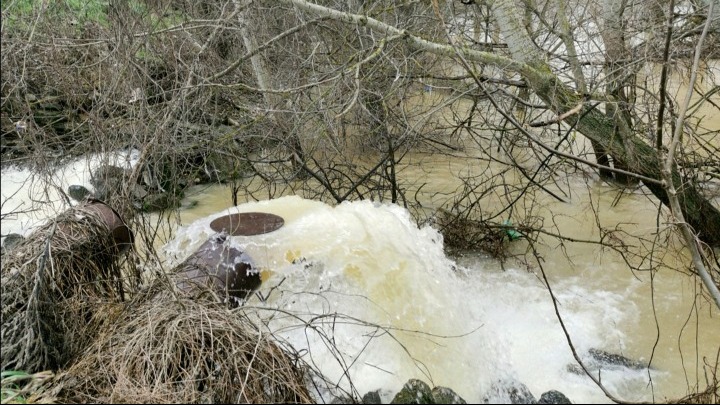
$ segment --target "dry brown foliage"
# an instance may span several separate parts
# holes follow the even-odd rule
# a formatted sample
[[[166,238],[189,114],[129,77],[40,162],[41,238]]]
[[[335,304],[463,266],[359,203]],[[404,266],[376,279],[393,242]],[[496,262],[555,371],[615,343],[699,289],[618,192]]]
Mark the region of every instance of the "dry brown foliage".
[[[443,209],[437,211],[435,218],[435,226],[439,229],[443,236],[444,245],[447,249],[461,251],[481,250],[497,258],[506,258],[506,245],[507,237],[503,228],[486,221],[473,219],[462,215],[455,214]]]
[[[163,280],[157,280],[149,290],[135,297],[78,361],[58,376],[55,386],[48,396],[62,402],[133,403],[314,403],[306,387],[306,374],[295,358],[273,341],[270,335],[263,333],[244,317],[242,311],[230,309],[210,295],[176,297]]]
[[[61,367],[74,358],[93,338],[104,324],[104,320],[96,317],[98,305],[110,305],[122,301],[125,289],[116,256],[119,252],[116,243],[101,214],[84,206],[78,206],[64,212],[32,234],[10,254],[3,258],[2,269],[2,370],[14,369],[35,372]]]

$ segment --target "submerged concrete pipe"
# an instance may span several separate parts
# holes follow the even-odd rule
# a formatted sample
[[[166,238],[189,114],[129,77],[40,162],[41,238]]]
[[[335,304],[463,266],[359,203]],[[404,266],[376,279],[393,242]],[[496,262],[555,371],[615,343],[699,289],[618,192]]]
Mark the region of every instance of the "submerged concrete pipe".
[[[227,234],[219,233],[212,236],[182,263],[176,267],[173,275],[176,285],[181,291],[191,294],[201,293],[205,289],[210,289],[228,301],[231,306],[236,306],[239,300],[243,300],[261,285],[261,280],[259,272],[253,268],[252,259],[245,253],[226,244]]]
[[[284,218],[273,214],[260,212],[245,212],[225,215],[214,219],[210,224],[210,228],[216,232],[182,263],[175,268],[173,276],[176,286],[182,291],[189,294],[201,294],[204,289],[210,289],[228,301],[231,306],[237,305],[239,301],[246,298],[261,285],[261,278],[258,270],[253,268],[253,261],[246,253],[228,245],[227,240],[229,236],[251,236],[272,232],[282,227],[284,223]]]

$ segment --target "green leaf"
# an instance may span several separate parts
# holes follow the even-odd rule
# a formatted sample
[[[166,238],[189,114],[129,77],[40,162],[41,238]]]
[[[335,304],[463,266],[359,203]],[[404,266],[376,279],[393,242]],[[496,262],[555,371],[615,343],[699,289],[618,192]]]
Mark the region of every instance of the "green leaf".
[[[0,379],[3,379],[8,377],[19,376],[26,376],[30,375],[26,372],[22,371],[9,370],[5,370],[7,371],[2,371],[0,374]]]

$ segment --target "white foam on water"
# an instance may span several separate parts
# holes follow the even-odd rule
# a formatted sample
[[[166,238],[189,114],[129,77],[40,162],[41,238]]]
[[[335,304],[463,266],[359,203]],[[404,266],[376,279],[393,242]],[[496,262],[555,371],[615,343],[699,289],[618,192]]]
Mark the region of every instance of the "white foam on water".
[[[517,379],[527,385],[536,397],[550,389],[560,390],[575,402],[610,402],[588,378],[569,372],[567,366],[574,361],[554,313],[547,290],[536,276],[523,270],[498,271],[479,261],[458,265],[444,255],[441,235],[430,227],[417,228],[407,211],[395,205],[365,201],[344,203],[335,207],[297,197],[285,197],[274,200],[243,204],[202,218],[179,230],[176,238],[165,247],[170,266],[186,258],[214,233],[208,224],[214,219],[229,213],[257,211],[273,213],[284,217],[285,225],[277,231],[262,235],[229,237],[230,243],[248,254],[263,274],[264,283],[259,293],[270,296],[265,303],[253,296],[247,304],[259,308],[271,331],[305,353],[304,359],[318,367],[330,380],[348,389],[350,381],[359,393],[380,389],[387,403],[408,378],[420,378],[434,385],[450,386],[469,402],[480,401],[497,380]],[[49,179],[41,179],[25,169],[2,168],[2,235],[15,231],[24,235],[68,206],[57,189],[67,190],[68,185],[77,184],[90,188],[89,171],[104,162],[130,168],[137,161],[138,151],[127,154],[96,155],[75,161],[58,169]],[[624,347],[626,324],[636,321],[637,311],[627,298],[633,287],[622,293],[607,291],[583,280],[570,277],[554,285],[561,311],[579,353],[585,353],[589,348]],[[625,399],[648,399],[647,376],[641,371],[610,369],[603,371],[602,380]],[[507,398],[493,397],[490,401],[501,401]]]
[[[342,203],[335,207],[293,196],[241,205],[198,220],[178,231],[177,237],[165,247],[172,264],[183,260],[213,233],[208,224],[215,218],[229,213],[258,211],[278,214],[286,220],[281,229],[264,235],[228,237],[233,246],[248,253],[264,274],[260,294],[270,294],[266,303],[253,296],[247,304],[260,308],[270,330],[305,353],[304,359],[318,367],[329,380],[349,389],[350,381],[360,394],[380,388],[388,402],[409,378],[420,378],[433,385],[451,387],[469,402],[481,401],[495,381],[515,379],[527,385],[536,398],[552,388],[565,393],[574,402],[610,402],[590,380],[567,370],[575,362],[555,315],[548,291],[536,276],[523,270],[496,271],[484,268],[480,262],[460,267],[444,255],[441,235],[431,227],[417,227],[406,210],[398,206],[367,201]],[[626,338],[622,329],[639,315],[623,294],[585,287],[581,280],[569,278],[553,285],[566,324],[579,353],[586,353],[589,348],[619,347]],[[620,368],[603,370],[602,380],[624,398],[644,393],[647,376],[640,372]]]
[[[106,154],[95,154],[80,158],[57,168],[51,175],[44,176],[34,173],[29,169],[16,167],[4,167],[0,172],[1,185],[0,189],[2,224],[2,237],[12,232],[27,236],[32,230],[77,202],[67,201],[59,190],[67,193],[69,185],[82,185],[92,192],[94,189],[90,183],[90,172],[103,164],[108,164],[126,168],[133,168],[139,157],[139,151],[135,150],[128,151],[118,151]]]
[[[208,226],[213,219],[230,213],[257,211],[273,213],[284,217],[285,225],[277,231],[262,235],[229,237],[230,243],[248,254],[263,274],[264,283],[259,293],[270,296],[265,303],[253,296],[247,304],[258,307],[270,330],[304,353],[304,360],[316,365],[330,380],[348,389],[350,381],[359,393],[380,389],[387,403],[408,378],[420,378],[433,385],[449,386],[470,402],[480,401],[497,380],[515,379],[527,385],[536,397],[550,389],[562,390],[574,402],[610,402],[588,378],[568,372],[567,365],[575,363],[554,313],[547,290],[536,276],[523,270],[498,271],[479,261],[459,266],[443,254],[442,237],[432,227],[417,228],[407,211],[395,205],[365,201],[344,203],[335,207],[297,197],[284,197],[279,199],[245,204],[210,215],[182,228],[165,248],[171,266],[187,257],[215,232]],[[130,154],[96,155],[69,163],[56,171],[50,179],[42,179],[21,168],[2,169],[2,235],[14,232],[25,234],[68,207],[57,189],[67,190],[68,185],[77,184],[90,188],[89,171],[104,162],[130,168],[137,160],[137,150]],[[627,298],[632,288],[624,293],[610,292],[572,276],[553,285],[563,316],[579,353],[585,353],[589,348],[622,347],[626,338],[624,325],[636,321],[637,311]],[[610,369],[603,371],[602,380],[625,399],[647,399],[647,376],[641,371]],[[493,402],[507,399],[493,396]]]

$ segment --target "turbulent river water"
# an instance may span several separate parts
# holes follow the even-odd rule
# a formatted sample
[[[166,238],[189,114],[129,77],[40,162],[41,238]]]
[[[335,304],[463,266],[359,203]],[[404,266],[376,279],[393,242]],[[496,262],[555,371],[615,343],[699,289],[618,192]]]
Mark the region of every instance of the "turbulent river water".
[[[202,190],[195,197],[200,203],[182,214],[187,224],[167,247],[168,253],[182,259],[210,235],[209,221],[225,213],[257,211],[274,213],[285,218],[286,226],[266,235],[233,238],[238,247],[248,252],[264,272],[264,294],[278,284],[265,303],[251,300],[252,305],[279,308],[299,316],[276,316],[269,325],[299,349],[305,348],[334,382],[344,380],[343,369],[348,366],[350,379],[360,392],[382,388],[388,397],[412,376],[455,388],[463,398],[479,401],[496,381],[522,380],[536,396],[553,388],[566,393],[574,402],[605,402],[609,400],[588,378],[571,371],[575,362],[537,268],[509,265],[503,271],[499,263],[483,255],[468,255],[452,260],[444,255],[440,235],[430,226],[418,228],[405,210],[395,205],[361,201],[331,206],[293,196],[245,204],[229,209],[229,190],[213,187]],[[541,246],[541,254],[564,321],[578,353],[587,358],[588,350],[601,349],[647,363],[652,358],[652,368],[641,370],[605,365],[601,373],[603,382],[619,397],[630,400],[649,400],[683,396],[695,383],[705,357],[713,365],[720,347],[720,323],[711,304],[698,296],[698,282],[674,270],[686,269],[690,261],[680,252],[666,252],[665,261],[668,267],[654,275],[632,273],[620,256],[596,246],[568,246],[566,251],[555,243]],[[590,207],[591,197],[603,221],[632,224],[639,234],[654,229],[656,214],[643,196],[629,194],[613,207],[616,189],[598,183],[593,189],[593,197],[574,195],[571,204],[548,204],[546,210],[564,213],[556,219],[564,229],[576,229],[576,238],[592,238],[595,218]],[[304,325],[317,315],[327,315],[315,321],[322,334]],[[519,241],[511,249],[524,250],[524,242]],[[338,351],[327,349],[330,338]]]
[[[228,212],[266,211],[284,217],[285,225],[275,232],[248,237],[232,237],[232,243],[249,254],[262,272],[264,302],[254,295],[247,304],[261,309],[261,316],[276,335],[287,340],[298,350],[307,349],[307,357],[332,380],[348,386],[348,379],[360,393],[379,388],[388,401],[408,378],[421,378],[435,385],[451,386],[468,401],[480,401],[496,381],[522,381],[537,396],[552,388],[566,393],[575,403],[609,401],[589,379],[572,371],[574,359],[537,268],[508,263],[502,270],[498,262],[480,254],[451,259],[444,254],[441,235],[430,226],[418,227],[407,211],[397,205],[360,201],[333,206],[292,196],[231,206],[229,189],[219,186],[195,188],[187,198],[198,203],[180,212],[183,225],[164,249],[170,265],[191,254],[211,233],[209,221]],[[690,264],[682,252],[667,251],[664,259],[667,267],[654,275],[632,273],[618,255],[594,245],[571,245],[563,249],[554,242],[540,246],[552,288],[559,301],[559,309],[577,352],[587,359],[589,349],[601,349],[647,363],[652,357],[652,368],[639,370],[607,365],[601,370],[602,380],[617,396],[630,400],[650,400],[682,396],[704,377],[703,362],[715,363],[720,345],[720,324],[716,310],[698,295],[698,282],[678,272]],[[603,222],[632,224],[638,234],[655,229],[656,213],[641,194],[627,194],[615,206],[616,189],[598,182],[590,193],[578,193],[568,204],[547,202],[546,208],[563,229],[574,229],[576,238],[591,238],[595,230],[591,202]],[[3,195],[12,179],[25,178],[28,173],[3,171]],[[3,233],[22,231],[18,221],[3,220]],[[524,251],[525,241],[512,242],[511,250]],[[66,181],[81,181],[69,175]]]
[[[563,392],[575,403],[610,402],[603,392],[587,377],[574,371],[575,361],[538,267],[515,261],[501,263],[480,253],[451,258],[444,253],[442,237],[432,226],[418,226],[404,207],[369,201],[348,202],[333,206],[291,195],[232,206],[229,189],[223,186],[196,186],[186,196],[191,203],[179,213],[181,225],[163,249],[169,266],[189,256],[211,233],[209,221],[226,213],[258,211],[282,215],[286,224],[276,232],[246,237],[231,237],[231,243],[248,253],[262,272],[263,287],[247,302],[278,338],[286,339],[331,380],[347,388],[351,385],[361,394],[378,388],[387,403],[408,378],[420,378],[432,384],[451,387],[470,403],[482,400],[494,383],[520,380],[536,397],[552,388]],[[604,364],[599,375],[611,393],[623,399],[654,401],[681,396],[705,385],[705,363],[716,365],[720,351],[720,323],[717,309],[699,294],[701,287],[697,279],[684,274],[691,262],[678,243],[659,250],[665,266],[655,273],[630,271],[620,256],[595,244],[560,244],[549,237],[537,244],[561,315],[577,353],[588,361],[591,348],[619,354],[652,366],[640,369]],[[575,177],[567,179],[573,191],[566,204],[549,199],[540,202],[541,214],[578,239],[598,238],[597,224],[611,228],[621,223],[628,233],[643,235],[656,230],[657,210],[642,193],[626,193],[617,201],[618,190],[597,180]],[[29,172],[6,167],[2,173],[3,214],[15,211],[16,215],[3,215],[2,234],[31,232],[32,227],[63,207],[56,194],[39,195],[45,184],[28,182]],[[423,169],[414,174],[409,166],[402,175],[435,184],[435,189],[455,186],[457,170],[445,159],[424,156]],[[57,187],[88,183],[88,164],[80,161],[58,172]],[[20,213],[33,205],[31,199],[57,200],[54,210]],[[510,243],[510,252],[524,253],[528,242],[520,240]],[[430,209],[435,195],[427,195]],[[490,402],[507,400],[497,395]]]

